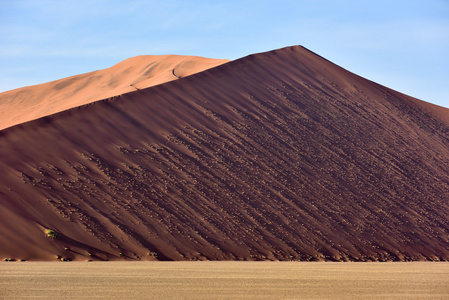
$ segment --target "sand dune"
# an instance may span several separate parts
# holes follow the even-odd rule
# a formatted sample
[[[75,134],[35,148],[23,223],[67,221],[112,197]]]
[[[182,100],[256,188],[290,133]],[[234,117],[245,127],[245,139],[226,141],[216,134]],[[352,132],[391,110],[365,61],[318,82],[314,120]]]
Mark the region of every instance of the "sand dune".
[[[448,110],[412,98],[352,74],[304,48],[297,46],[249,56],[175,81],[109,98],[0,131],[0,204],[2,215],[0,222],[0,255],[6,258],[34,260],[70,259],[75,260],[304,260],[366,261],[449,260],[449,195],[449,123],[446,118]],[[55,239],[45,235],[45,228],[59,233]]]
[[[162,56],[147,56],[134,57],[121,62],[110,68],[70,77],[47,83],[18,89],[6,92],[0,94],[0,129],[2,129],[66,110],[75,107],[110,97],[160,84],[191,75],[227,62],[227,60],[206,58],[190,56],[166,55]]]

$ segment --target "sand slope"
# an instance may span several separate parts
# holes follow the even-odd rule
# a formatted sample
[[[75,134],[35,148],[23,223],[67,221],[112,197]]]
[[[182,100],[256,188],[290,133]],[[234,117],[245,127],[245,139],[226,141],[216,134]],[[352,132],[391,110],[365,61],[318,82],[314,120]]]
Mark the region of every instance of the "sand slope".
[[[82,260],[90,259],[167,260],[335,260],[339,261],[430,260],[449,260],[449,146],[449,126],[446,109],[425,103],[354,75],[302,47],[297,46],[249,56],[185,78],[111,98],[0,131],[0,255],[7,258],[53,260],[59,258]],[[46,227],[60,233],[54,241],[44,235]]]
[[[75,107],[110,97],[160,84],[193,74],[227,62],[223,59],[213,59],[190,56],[167,55],[161,56],[151,56],[147,55],[130,58],[117,64],[110,68],[66,78],[39,85],[31,86],[0,93],[0,129],[2,129],[69,109]]]

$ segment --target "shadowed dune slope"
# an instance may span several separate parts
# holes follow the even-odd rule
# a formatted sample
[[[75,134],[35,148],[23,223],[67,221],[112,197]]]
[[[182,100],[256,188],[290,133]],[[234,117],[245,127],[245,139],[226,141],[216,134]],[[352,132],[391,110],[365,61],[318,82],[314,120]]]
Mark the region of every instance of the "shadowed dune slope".
[[[449,260],[449,126],[447,110],[404,95],[350,73],[302,47],[296,46],[249,56],[185,78],[97,102],[0,131],[0,256],[16,259],[52,260],[57,258],[112,260],[116,259],[141,260],[334,260],[338,261]],[[48,228],[58,232],[57,239],[46,237],[44,231]]]
[[[155,56],[145,55],[130,58],[109,68],[66,78],[38,85],[26,87],[5,92],[0,94],[0,129],[2,129],[66,110],[75,107],[140,89],[160,84],[191,75],[227,62],[229,60],[219,59],[212,59],[200,57],[171,55]]]

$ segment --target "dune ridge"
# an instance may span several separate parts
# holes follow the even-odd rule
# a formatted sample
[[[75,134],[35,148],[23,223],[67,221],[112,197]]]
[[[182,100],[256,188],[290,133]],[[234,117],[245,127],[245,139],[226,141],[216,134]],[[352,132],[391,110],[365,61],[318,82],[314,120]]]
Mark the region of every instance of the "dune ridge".
[[[0,255],[14,259],[41,260],[69,259],[74,260],[288,260],[376,261],[449,260],[448,190],[449,186],[449,124],[445,121],[446,110],[399,93],[353,74],[300,46],[295,46],[248,56],[178,80],[98,101],[0,131],[0,205],[3,217],[0,221]],[[59,235],[54,239],[45,235],[45,229],[52,229]]]
[[[0,130],[6,128],[89,103],[167,82],[191,75],[227,62],[225,59],[213,59],[193,56],[165,55],[157,56],[143,55],[127,59],[109,68],[66,78],[42,84],[17,89],[0,93]]]

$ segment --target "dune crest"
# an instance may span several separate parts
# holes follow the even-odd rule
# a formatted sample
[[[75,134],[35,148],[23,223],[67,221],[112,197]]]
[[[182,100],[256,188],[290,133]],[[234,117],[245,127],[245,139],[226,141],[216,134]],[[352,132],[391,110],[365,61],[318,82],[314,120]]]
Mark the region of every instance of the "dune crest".
[[[0,257],[33,260],[288,260],[314,261],[384,261],[449,260],[449,126],[444,117],[448,111],[405,95],[360,77],[299,46],[295,46],[248,56],[184,78],[81,106],[0,131]],[[183,76],[182,68],[171,68],[176,76]]]
[[[17,89],[0,93],[0,130],[9,127],[89,103],[167,82],[194,74],[227,62],[229,60],[219,59],[213,59],[191,56],[168,55],[156,56],[144,55],[127,59],[109,68],[66,78],[42,84]]]

